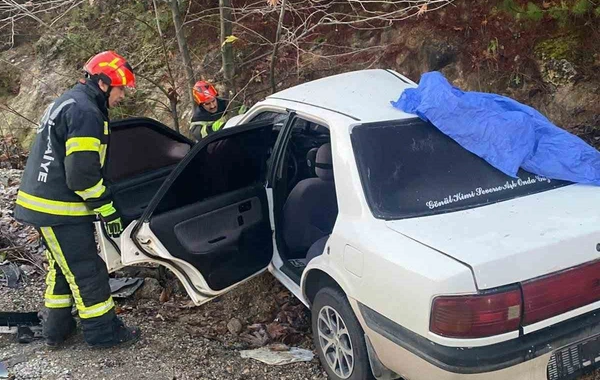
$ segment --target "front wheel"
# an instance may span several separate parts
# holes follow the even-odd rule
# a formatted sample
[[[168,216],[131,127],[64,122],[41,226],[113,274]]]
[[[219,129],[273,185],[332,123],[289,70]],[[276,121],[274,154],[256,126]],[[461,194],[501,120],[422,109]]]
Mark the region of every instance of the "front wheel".
[[[363,331],[342,291],[334,288],[327,287],[320,290],[315,297],[312,309],[312,322],[313,340],[321,362],[325,369],[330,379],[337,380],[347,379],[352,380],[367,380],[374,379],[371,370]]]

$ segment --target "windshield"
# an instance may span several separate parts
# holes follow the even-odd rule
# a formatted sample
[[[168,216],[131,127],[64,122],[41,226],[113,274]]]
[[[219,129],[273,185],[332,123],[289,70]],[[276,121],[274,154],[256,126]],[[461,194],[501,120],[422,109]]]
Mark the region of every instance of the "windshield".
[[[359,169],[361,179],[369,205],[375,217],[386,219],[397,219],[450,212],[472,208],[544,191],[569,184],[568,182],[548,179],[520,170],[517,179],[507,176],[477,156],[471,153],[430,124],[418,119],[402,120],[404,121],[359,125],[352,130],[352,143]]]

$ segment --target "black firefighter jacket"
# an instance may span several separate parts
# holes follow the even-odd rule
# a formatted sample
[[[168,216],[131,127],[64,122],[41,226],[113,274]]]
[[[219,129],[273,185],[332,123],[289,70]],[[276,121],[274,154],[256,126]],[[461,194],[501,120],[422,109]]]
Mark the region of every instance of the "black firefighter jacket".
[[[102,174],[102,168],[106,158],[109,133],[107,101],[105,95],[96,84],[90,81],[81,81],[53,102],[46,110],[37,131],[24,172],[17,198],[15,210],[15,218],[20,221],[38,227],[90,222],[96,219],[94,210],[104,206],[112,205],[110,190],[105,186]]]

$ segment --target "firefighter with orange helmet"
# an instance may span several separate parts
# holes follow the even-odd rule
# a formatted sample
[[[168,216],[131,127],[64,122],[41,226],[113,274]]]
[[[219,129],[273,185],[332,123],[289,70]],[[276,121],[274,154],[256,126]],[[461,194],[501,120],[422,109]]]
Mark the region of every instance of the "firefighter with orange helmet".
[[[112,51],[105,51],[90,58],[84,66],[85,78],[50,104],[43,115],[24,171],[15,206],[15,218],[36,228],[44,241],[49,265],[46,281],[45,304],[49,313],[42,324],[47,346],[56,347],[75,331],[76,323],[71,314],[73,303],[77,308],[86,342],[93,347],[108,347],[137,340],[141,334],[138,328],[126,327],[116,315],[110,289],[108,272],[105,264],[97,253],[93,222],[99,218],[110,237],[118,237],[122,231],[121,218],[112,201],[111,191],[103,177],[103,169],[107,156],[110,130],[108,109],[118,104],[125,96],[125,87],[135,87],[135,76],[131,66],[123,57]]]
[[[192,90],[194,100],[198,106],[195,111],[190,124],[190,133],[197,141],[214,132],[220,130],[225,123],[225,118],[224,118],[228,103],[226,99],[218,98],[218,93],[214,86],[208,82],[201,80],[196,82]]]

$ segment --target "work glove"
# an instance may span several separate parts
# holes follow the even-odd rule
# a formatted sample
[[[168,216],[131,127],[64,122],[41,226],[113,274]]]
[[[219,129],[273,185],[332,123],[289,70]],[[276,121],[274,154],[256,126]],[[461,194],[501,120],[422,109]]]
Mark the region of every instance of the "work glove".
[[[122,222],[121,217],[119,213],[114,207],[112,202],[103,206],[94,210],[98,215],[104,225],[107,235],[112,238],[116,238],[120,236],[123,230]]]

